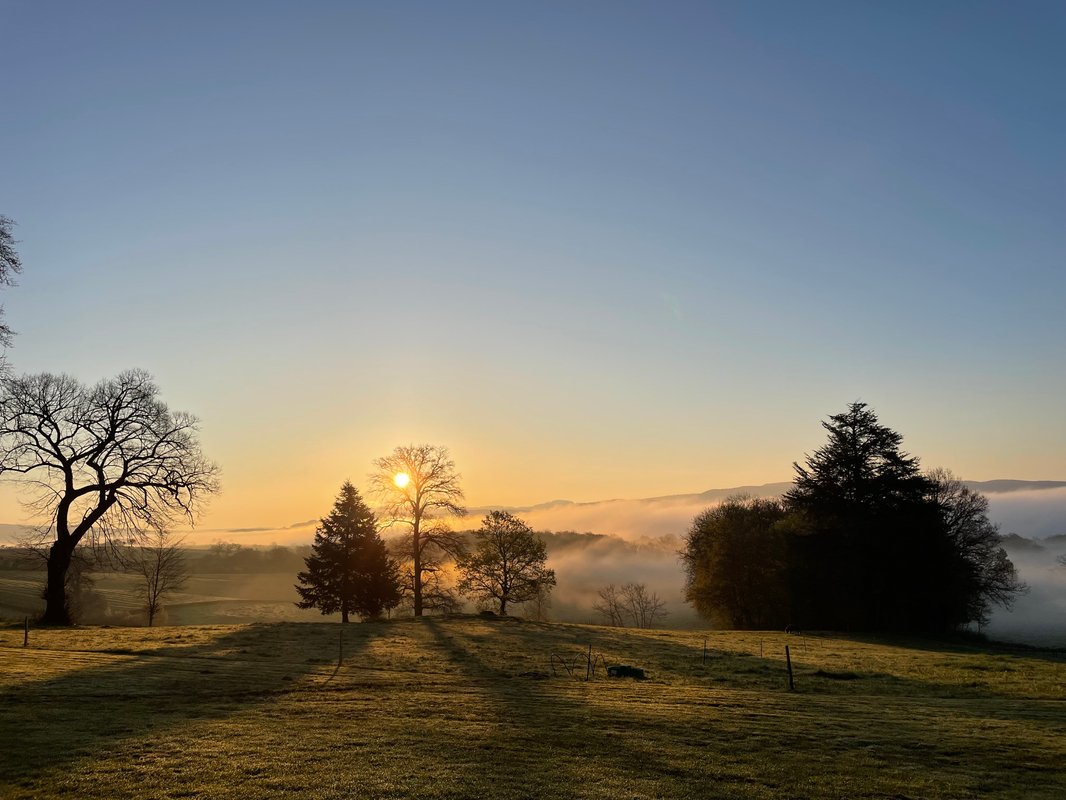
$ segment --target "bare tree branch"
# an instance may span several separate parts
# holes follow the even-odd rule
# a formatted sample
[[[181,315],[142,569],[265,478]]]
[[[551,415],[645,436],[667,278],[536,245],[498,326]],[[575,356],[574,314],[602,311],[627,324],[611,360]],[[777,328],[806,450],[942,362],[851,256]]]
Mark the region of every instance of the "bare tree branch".
[[[378,500],[383,528],[401,525],[410,527],[406,561],[410,562],[411,594],[415,616],[421,616],[425,604],[423,594],[423,574],[435,565],[432,556],[433,550],[456,555],[462,550],[459,541],[446,526],[438,522],[427,527],[426,523],[449,515],[462,516],[466,514],[459,475],[446,447],[423,444],[396,448],[393,453],[374,461],[375,471],[370,474],[368,495]]]
[[[158,398],[158,388],[146,371],[132,370],[88,388],[71,376],[46,374],[4,378],[0,384],[0,477],[20,483],[26,508],[42,520],[41,528],[53,535],[49,551],[49,584],[44,621],[60,624],[69,623],[69,614],[64,610],[63,577],[75,549],[84,541],[94,550],[121,560],[122,547],[141,542],[148,531],[164,531],[179,518],[192,524],[202,502],[218,491],[218,468],[204,457],[199,446],[197,419],[187,413],[170,411]]]
[[[186,581],[188,576],[184,553],[181,547],[182,539],[175,539],[163,530],[155,530],[150,533],[142,546],[134,549],[130,559],[132,570],[143,579],[138,588],[143,601],[149,627],[151,627],[162,608],[162,601],[168,595],[180,589]]]

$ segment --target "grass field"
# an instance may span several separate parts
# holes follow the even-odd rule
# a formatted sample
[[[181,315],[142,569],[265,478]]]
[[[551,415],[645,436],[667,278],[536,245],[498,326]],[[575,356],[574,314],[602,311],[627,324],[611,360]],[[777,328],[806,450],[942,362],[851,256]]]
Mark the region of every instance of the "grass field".
[[[316,610],[302,610],[293,605],[299,598],[294,588],[295,576],[291,573],[224,573],[220,574],[195,574],[189,577],[180,591],[166,595],[161,622],[177,625],[204,624],[236,624],[263,621],[320,621],[324,617]],[[125,625],[146,625],[146,614],[138,592],[139,582],[135,575],[116,572],[95,573],[93,590],[103,601],[103,621],[98,610],[93,621]],[[43,610],[42,588],[45,580],[45,573],[22,570],[0,570],[0,620],[18,620],[27,615],[37,617]]]
[[[242,626],[31,630],[29,648],[23,648],[21,629],[0,629],[0,796],[16,798],[342,797],[821,798],[1066,798],[1066,666],[1060,654],[794,635],[720,632],[708,634],[709,658],[703,658],[704,633],[640,631],[474,618],[428,619],[345,626],[343,664],[338,667],[340,625],[295,623]],[[551,674],[552,653],[575,660],[590,646],[609,661],[638,665],[649,671],[644,682],[605,678]],[[792,649],[797,690],[787,691],[783,649]]]

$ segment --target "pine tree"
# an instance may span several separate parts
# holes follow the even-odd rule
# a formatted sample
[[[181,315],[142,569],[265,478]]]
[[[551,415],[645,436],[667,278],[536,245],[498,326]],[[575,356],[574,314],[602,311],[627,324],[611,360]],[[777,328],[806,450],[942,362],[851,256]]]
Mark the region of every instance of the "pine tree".
[[[830,434],[828,443],[806,457],[804,466],[794,462],[795,487],[784,495],[792,505],[806,511],[845,519],[856,514],[868,516],[871,510],[891,510],[919,499],[928,491],[929,483],[921,474],[918,459],[901,450],[903,435],[879,423],[874,412],[865,403],[855,402],[843,413],[831,416],[822,426]]]
[[[856,402],[822,424],[828,434],[828,442],[805,459],[805,465],[795,464],[795,487],[784,495],[790,510],[799,512],[810,527],[806,535],[790,539],[790,558],[792,623],[802,626],[850,630],[923,628],[932,617],[929,595],[946,558],[943,536],[939,533],[934,511],[925,500],[932,484],[922,475],[918,459],[901,450],[903,435],[881,424],[873,411],[864,403]]]
[[[345,482],[329,515],[322,519],[316,533],[312,553],[305,561],[308,570],[298,573],[299,584],[296,588],[302,599],[296,604],[302,608],[318,608],[323,615],[340,612],[344,623],[348,623],[351,612],[369,620],[380,616],[383,611],[394,607],[400,602],[400,578],[397,564],[388,557],[384,543],[378,533],[376,518],[350,482]]]

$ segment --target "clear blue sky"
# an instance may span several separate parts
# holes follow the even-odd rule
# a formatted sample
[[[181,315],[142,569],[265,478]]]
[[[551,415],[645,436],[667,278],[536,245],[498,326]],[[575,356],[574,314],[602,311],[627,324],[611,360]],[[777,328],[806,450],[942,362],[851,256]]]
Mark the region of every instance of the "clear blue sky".
[[[449,444],[473,501],[510,503],[650,495],[789,478],[791,462],[823,441],[818,421],[856,398],[869,402],[928,466],[947,465],[968,478],[1066,478],[1066,5],[1060,2],[623,3],[71,2],[9,0],[0,3],[3,23],[0,212],[16,220],[26,274],[3,298],[9,323],[20,334],[9,357],[17,371],[66,371],[91,381],[135,365],[154,372],[171,404],[201,416],[206,450],[224,467],[225,492],[212,513],[219,524],[282,524],[323,514],[345,477],[361,483],[371,459],[404,442]]]

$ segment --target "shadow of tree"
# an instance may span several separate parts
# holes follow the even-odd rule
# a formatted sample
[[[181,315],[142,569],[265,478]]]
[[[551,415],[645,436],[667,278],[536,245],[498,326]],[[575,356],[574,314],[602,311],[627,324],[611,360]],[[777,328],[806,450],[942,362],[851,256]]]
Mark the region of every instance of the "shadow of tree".
[[[236,775],[254,776],[243,787],[281,792],[291,784],[303,791],[325,779],[365,796],[461,798],[508,781],[506,796],[741,797],[848,795],[850,778],[873,762],[908,771],[874,778],[883,795],[958,796],[993,792],[1030,770],[1051,785],[1054,742],[1066,741],[1062,704],[1000,698],[956,685],[937,697],[937,684],[868,671],[818,677],[817,643],[797,663],[798,692],[787,692],[780,634],[761,658],[748,652],[717,651],[703,664],[702,638],[527,622],[429,618],[345,627],[345,666],[331,683],[341,625],[307,623],[251,626],[221,632],[175,628],[144,650],[24,651],[24,657],[67,661],[71,671],[24,681],[0,694],[0,731],[17,731],[0,754],[0,796],[9,785],[30,798],[91,761],[110,762],[106,769],[127,771],[131,759],[157,757],[156,736],[164,733],[172,750],[187,748],[201,735],[233,736]],[[650,668],[648,682],[521,678],[530,669],[547,673],[551,651],[586,654],[589,644],[612,660]],[[386,766],[380,777],[352,770],[350,758]],[[158,763],[138,773],[171,782],[167,767]],[[202,784],[186,770],[184,789],[194,791]],[[213,773],[230,791],[228,765]],[[75,792],[96,777],[94,772],[80,783],[65,782]],[[381,680],[364,673],[383,669]]]
[[[183,725],[189,721],[224,717],[281,694],[293,692],[313,673],[337,658],[339,625],[307,624],[262,625],[241,628],[193,645],[165,644],[145,650],[107,649],[77,656],[94,659],[83,667],[0,691],[0,719],[3,730],[18,733],[5,738],[3,757],[0,761],[0,784],[17,784],[91,756],[123,741]],[[363,636],[347,636],[345,658],[357,658],[376,633],[375,626],[349,626],[367,629]],[[73,652],[32,650],[22,651],[26,658],[71,660]],[[280,641],[305,653],[304,658],[285,657]]]
[[[849,785],[849,766],[875,760],[929,773],[950,772],[942,787],[1004,788],[1020,775],[1050,774],[1059,756],[1048,743],[1061,740],[1066,730],[1060,702],[990,696],[984,691],[873,672],[854,673],[847,682],[859,691],[841,693],[841,675],[817,675],[813,666],[801,666],[802,691],[785,691],[783,662],[737,652],[718,657],[715,669],[733,677],[691,685],[688,692],[676,693],[676,686],[659,686],[655,668],[645,685],[602,678],[588,684],[568,678],[538,681],[519,678],[480,657],[473,633],[427,620],[426,626],[439,646],[469,675],[498,677],[484,683],[502,705],[513,724],[532,732],[550,732],[556,741],[541,744],[547,752],[568,748],[581,759],[606,764],[618,786],[637,787],[647,796],[730,796],[755,793],[806,795],[802,788],[834,781],[841,787]],[[686,678],[702,672],[702,647],[660,640],[647,646],[661,652],[653,658],[642,648],[640,665],[655,664],[660,671],[686,664]],[[626,637],[602,630],[574,628],[554,638],[555,646],[572,647],[571,655],[603,651],[616,656]],[[494,637],[505,652],[545,644],[538,623],[492,622]],[[807,765],[797,770],[795,759],[766,760],[754,774],[735,755],[749,747],[808,754]],[[909,783],[886,774],[884,791],[915,790]],[[999,736],[974,736],[974,726],[1001,732]],[[577,780],[588,772],[573,762],[568,769]],[[967,757],[978,754],[980,767],[966,765]],[[678,731],[699,737],[680,740]]]
[[[468,636],[454,626],[445,627],[431,617],[423,623],[437,646],[466,674],[478,678],[496,677],[482,684],[491,693],[513,731],[549,765],[554,775],[553,793],[559,796],[583,795],[662,797],[664,783],[688,783],[698,786],[699,796],[721,796],[707,792],[700,769],[687,769],[655,747],[655,737],[643,738],[641,734],[652,721],[640,712],[644,703],[639,686],[629,683],[631,704],[624,702],[595,707],[586,693],[598,691],[593,683],[546,681],[515,677],[480,658]],[[496,635],[520,641],[536,635],[536,630],[502,620],[495,624]],[[594,776],[600,782],[575,791],[575,787]],[[750,783],[749,779],[735,774],[728,779]],[[589,771],[587,764],[597,764],[597,769]]]

